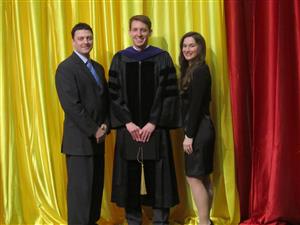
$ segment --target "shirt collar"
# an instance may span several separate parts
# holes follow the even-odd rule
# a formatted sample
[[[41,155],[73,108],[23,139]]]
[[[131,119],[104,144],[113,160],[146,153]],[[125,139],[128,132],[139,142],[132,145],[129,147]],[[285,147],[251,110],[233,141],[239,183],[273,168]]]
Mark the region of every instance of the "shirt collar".
[[[140,52],[141,50],[137,48],[133,45],[132,48],[135,49],[135,50]],[[149,46],[148,44],[142,51],[148,48]]]
[[[78,56],[84,63],[85,65],[89,59],[76,51],[75,49],[74,51]]]

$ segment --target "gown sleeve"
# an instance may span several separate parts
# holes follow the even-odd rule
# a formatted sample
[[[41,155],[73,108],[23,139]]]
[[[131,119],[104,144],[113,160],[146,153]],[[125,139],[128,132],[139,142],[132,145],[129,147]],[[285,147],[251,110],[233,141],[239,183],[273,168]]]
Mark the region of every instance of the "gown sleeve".
[[[160,116],[157,120],[159,126],[169,129],[173,128],[177,128],[181,126],[181,120],[179,94],[177,81],[176,72],[173,62],[169,54],[165,53],[164,59],[159,61],[162,63],[160,72],[159,76],[160,80],[159,84],[161,89],[161,103]]]

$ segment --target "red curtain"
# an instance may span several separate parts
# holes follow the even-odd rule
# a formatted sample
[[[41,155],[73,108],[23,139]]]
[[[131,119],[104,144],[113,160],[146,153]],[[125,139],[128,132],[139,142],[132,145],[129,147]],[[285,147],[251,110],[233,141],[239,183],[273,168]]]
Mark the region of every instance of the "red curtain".
[[[241,224],[264,224],[281,225],[300,224],[300,0],[225,0],[225,8],[230,81],[236,161],[238,188],[240,196],[241,214]]]

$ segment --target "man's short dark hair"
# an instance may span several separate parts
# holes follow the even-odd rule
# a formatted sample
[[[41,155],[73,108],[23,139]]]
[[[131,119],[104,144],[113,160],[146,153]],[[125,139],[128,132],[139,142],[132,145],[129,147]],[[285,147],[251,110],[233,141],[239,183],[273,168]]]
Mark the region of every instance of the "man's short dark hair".
[[[139,21],[147,25],[149,30],[151,31],[151,22],[150,18],[144,15],[134,15],[136,16],[132,16],[129,21],[129,30],[131,29],[131,25],[133,21]]]
[[[92,35],[93,33],[93,31],[91,27],[89,27],[91,26],[85,23],[79,23],[77,24],[73,27],[71,32],[72,38],[73,40],[76,31],[79,30],[87,30],[91,31]]]

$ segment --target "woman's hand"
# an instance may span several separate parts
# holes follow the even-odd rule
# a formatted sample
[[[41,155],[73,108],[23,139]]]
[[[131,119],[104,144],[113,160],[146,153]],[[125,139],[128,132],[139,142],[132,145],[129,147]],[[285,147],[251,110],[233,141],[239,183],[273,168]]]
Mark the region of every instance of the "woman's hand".
[[[187,154],[191,154],[193,152],[193,148],[192,146],[193,142],[193,138],[190,138],[185,135],[185,137],[183,143],[183,149]]]

